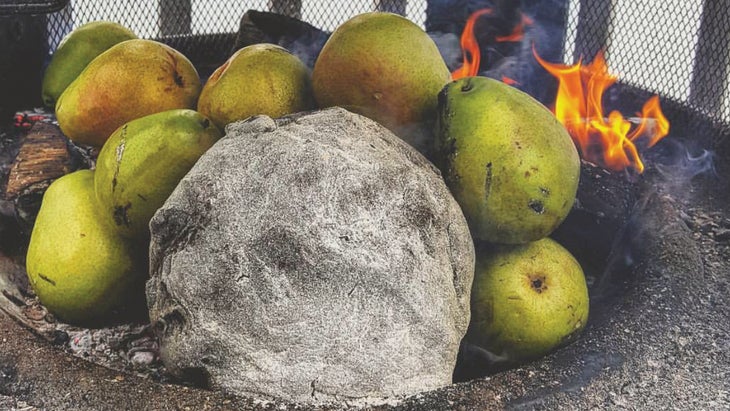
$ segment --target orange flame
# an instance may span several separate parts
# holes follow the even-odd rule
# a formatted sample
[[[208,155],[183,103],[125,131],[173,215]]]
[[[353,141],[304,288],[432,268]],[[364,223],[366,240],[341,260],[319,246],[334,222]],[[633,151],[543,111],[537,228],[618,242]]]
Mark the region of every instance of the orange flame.
[[[520,23],[515,26],[513,30],[509,35],[503,36],[497,36],[495,40],[498,42],[514,42],[521,41],[524,37],[524,28],[525,26],[533,24],[533,20],[529,17],[523,14],[521,17]]]
[[[506,76],[502,76],[501,79],[502,82],[509,85],[519,85],[519,82],[511,78]]]
[[[492,13],[492,8],[485,8],[473,12],[468,18],[461,36],[460,42],[462,50],[463,60],[463,65],[452,72],[452,79],[457,80],[461,78],[475,76],[478,72],[480,64],[480,51],[478,43],[474,33],[474,27],[478,18],[483,15]]]
[[[604,92],[617,81],[617,77],[609,73],[604,54],[600,51],[589,65],[583,65],[581,61],[574,65],[568,65],[549,63],[540,58],[533,47],[533,55],[545,69],[559,80],[558,90],[554,110],[555,116],[567,129],[581,152],[583,158],[611,170],[620,171],[631,167],[639,173],[644,171],[644,165],[640,158],[635,142],[641,138],[648,138],[647,147],[651,147],[669,133],[669,123],[660,108],[658,96],[651,97],[644,105],[638,119],[639,124],[632,129],[633,123],[625,118],[617,111],[612,111],[605,118],[602,100]]]
[[[452,72],[452,80],[457,80],[464,77],[477,76],[480,65],[480,49],[474,31],[475,25],[478,18],[484,15],[491,15],[494,11],[490,8],[485,8],[473,12],[468,18],[461,36],[460,42],[463,56],[463,65]],[[524,27],[533,23],[532,19],[522,14],[520,23],[516,25],[511,33],[505,36],[495,36],[495,42],[514,42],[522,40],[524,36]]]

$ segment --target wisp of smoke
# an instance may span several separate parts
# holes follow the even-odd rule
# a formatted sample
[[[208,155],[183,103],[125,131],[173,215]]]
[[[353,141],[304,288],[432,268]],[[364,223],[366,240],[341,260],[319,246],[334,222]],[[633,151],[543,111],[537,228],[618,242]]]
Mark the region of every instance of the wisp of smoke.
[[[652,161],[655,168],[664,180],[667,188],[672,192],[678,192],[685,189],[695,177],[702,175],[713,177],[718,176],[715,166],[715,154],[713,151],[697,147],[692,147],[691,143],[674,139],[665,139],[661,145],[661,149],[652,153]]]

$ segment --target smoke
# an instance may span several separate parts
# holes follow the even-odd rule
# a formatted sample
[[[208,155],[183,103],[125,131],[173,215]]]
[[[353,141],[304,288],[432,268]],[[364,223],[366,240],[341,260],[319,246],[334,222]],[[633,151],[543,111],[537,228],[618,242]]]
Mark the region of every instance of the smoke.
[[[541,57],[549,61],[561,61],[563,50],[563,44],[567,3],[561,0],[525,0],[519,1],[509,0],[482,1],[474,0],[430,0],[427,7],[426,30],[437,45],[449,69],[453,71],[462,65],[462,55],[459,40],[468,16],[475,11],[489,7],[492,12],[479,18],[475,25],[475,36],[480,46],[481,61],[478,75],[509,81],[513,86],[526,92],[544,104],[551,104],[555,96],[557,81],[539,65],[532,54],[533,45]],[[522,24],[522,39],[510,41],[497,40],[512,33]]]
[[[716,153],[698,146],[691,141],[684,141],[677,138],[668,138],[647,152],[647,159],[660,175],[666,189],[673,194],[682,194],[688,192],[687,188],[696,177],[703,176],[717,179],[718,175],[715,165],[716,161]]]
[[[290,51],[294,55],[298,57],[310,70],[313,69],[316,60],[319,54],[329,37],[330,33],[324,32],[315,32],[304,36],[293,39],[284,38],[279,40],[278,44]]]
[[[459,37],[454,33],[430,32],[429,35],[436,45],[441,55],[449,70],[452,72],[456,69],[461,66],[462,51],[461,49]]]

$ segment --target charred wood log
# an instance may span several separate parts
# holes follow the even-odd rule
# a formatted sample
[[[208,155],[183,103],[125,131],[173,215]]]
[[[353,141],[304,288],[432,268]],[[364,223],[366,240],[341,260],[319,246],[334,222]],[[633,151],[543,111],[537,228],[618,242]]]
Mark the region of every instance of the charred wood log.
[[[66,139],[55,125],[43,123],[36,123],[22,142],[18,153],[11,166],[5,191],[5,199],[14,199],[18,197],[26,190],[37,184],[52,180],[68,173],[72,166],[72,159],[67,146]]]
[[[21,244],[29,234],[40,206],[43,194],[52,181],[64,175],[81,168],[91,168],[93,152],[75,146],[65,137],[57,126],[49,123],[38,122],[34,124],[27,135],[21,137],[17,142],[16,155],[10,159],[6,182],[2,191],[2,198],[5,210],[10,207],[19,226],[18,240]]]
[[[307,23],[292,17],[276,13],[248,10],[241,18],[240,25],[235,44],[231,54],[239,49],[253,44],[266,43],[276,44],[287,49],[302,60],[308,67],[312,68],[316,59],[324,44],[329,37],[330,33],[319,29]]]

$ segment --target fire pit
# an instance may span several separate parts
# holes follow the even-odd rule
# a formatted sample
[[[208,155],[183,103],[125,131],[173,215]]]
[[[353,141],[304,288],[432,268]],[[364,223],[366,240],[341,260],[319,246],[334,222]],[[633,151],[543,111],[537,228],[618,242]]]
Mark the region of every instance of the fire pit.
[[[478,409],[502,407],[521,409],[653,408],[724,409],[730,406],[730,336],[725,325],[730,315],[730,302],[727,297],[730,267],[730,168],[730,105],[727,75],[730,14],[719,1],[677,2],[670,14],[650,9],[651,2],[600,4],[588,1],[523,2],[379,1],[377,8],[403,13],[425,25],[454,71],[474,58],[474,50],[462,58],[459,41],[470,15],[481,14],[471,24],[481,58],[475,72],[513,83],[552,107],[559,83],[532,57],[536,54],[547,61],[572,63],[581,55],[588,62],[605,49],[609,68],[619,70],[619,82],[606,91],[605,105],[631,118],[651,96],[658,94],[663,114],[671,124],[668,136],[652,145],[638,143],[644,173],[635,164],[618,170],[583,161],[576,205],[553,237],[575,255],[586,273],[591,299],[591,312],[587,328],[578,340],[543,359],[509,368],[491,362],[466,344],[461,347],[452,386],[372,405],[376,409]],[[19,73],[0,63],[0,90],[12,92],[0,101],[0,173],[5,198],[0,205],[0,408],[171,409],[272,409],[296,405],[243,397],[230,397],[176,380],[166,373],[157,356],[157,340],[145,322],[126,323],[112,328],[94,330],[60,325],[29,295],[23,261],[29,230],[47,180],[12,171],[17,158],[34,158],[48,174],[62,175],[72,169],[88,167],[95,154],[64,143],[43,112],[21,112],[40,103],[25,92],[40,96],[40,48],[30,42],[26,48],[11,47],[8,53],[21,59],[18,64],[36,65]],[[256,5],[241,5],[232,27],[209,28],[202,23],[221,14],[188,1],[165,0],[152,7],[98,9],[78,1],[53,14],[0,16],[0,36],[19,36],[12,40],[48,39],[52,50],[72,25],[102,17],[133,22],[149,37],[159,38],[187,55],[205,77],[237,47],[264,40],[295,49],[306,63],[341,19],[370,9],[370,5],[343,6],[342,17],[319,15],[301,2],[269,1],[273,14],[245,10]],[[651,27],[692,26],[692,35],[678,29],[667,48],[647,37]],[[35,2],[30,11],[62,7],[64,2]],[[159,11],[159,21],[149,21],[146,13]],[[12,112],[20,115],[13,126]]]

